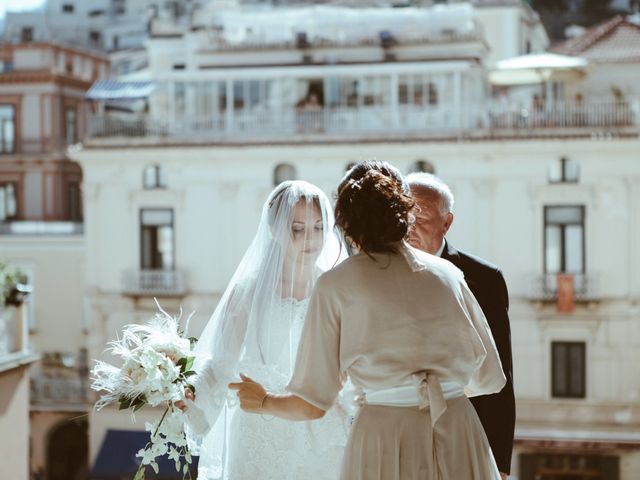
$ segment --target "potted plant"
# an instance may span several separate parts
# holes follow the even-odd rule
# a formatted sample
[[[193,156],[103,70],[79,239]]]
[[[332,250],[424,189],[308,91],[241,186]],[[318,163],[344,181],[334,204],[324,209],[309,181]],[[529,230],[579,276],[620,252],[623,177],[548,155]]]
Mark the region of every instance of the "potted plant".
[[[13,269],[4,263],[0,263],[0,309],[10,306],[18,307],[25,301],[25,297],[32,291],[32,287],[28,283],[27,275],[17,269]]]

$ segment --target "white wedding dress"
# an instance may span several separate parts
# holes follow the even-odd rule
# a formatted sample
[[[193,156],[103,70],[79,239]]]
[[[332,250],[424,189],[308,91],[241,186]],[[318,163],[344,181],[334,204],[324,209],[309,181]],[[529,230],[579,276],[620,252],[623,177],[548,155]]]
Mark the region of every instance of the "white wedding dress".
[[[347,441],[349,420],[344,408],[339,404],[330,409],[321,420],[309,421],[290,421],[270,416],[245,413],[238,406],[233,393],[228,393],[226,399],[226,423],[225,434],[216,438],[226,438],[220,461],[224,468],[215,472],[201,469],[199,474],[207,480],[218,478],[229,480],[338,480],[340,473],[344,448]],[[262,343],[263,356],[271,360],[268,365],[251,356],[240,359],[236,374],[243,373],[260,383],[271,393],[285,393],[295,362],[295,357],[301,334],[309,298],[304,300],[284,299],[272,311],[276,318],[269,319],[268,341]],[[283,316],[276,315],[280,309]]]
[[[347,437],[347,420],[343,410],[338,406],[329,410],[322,420],[295,422],[268,416],[248,414],[236,407],[231,415],[226,474],[228,480],[304,480],[338,480],[343,453]],[[308,299],[301,301],[286,299],[282,303],[293,302],[292,324],[273,322],[270,334],[267,357],[278,359],[273,365],[264,365],[250,359],[241,360],[239,370],[261,383],[269,392],[284,393],[292,371],[308,303]]]
[[[193,383],[196,390],[195,402],[188,401],[187,425],[192,451],[199,453],[198,480],[337,480],[340,475],[343,451],[347,441],[348,416],[340,406],[333,406],[321,420],[296,422],[240,411],[235,393],[228,389],[228,383],[240,381],[239,373],[247,375],[273,393],[284,393],[293,371],[309,298],[317,277],[341,261],[344,251],[335,230],[331,204],[326,196],[318,187],[302,181],[287,181],[275,188],[265,202],[258,230],[196,345]]]

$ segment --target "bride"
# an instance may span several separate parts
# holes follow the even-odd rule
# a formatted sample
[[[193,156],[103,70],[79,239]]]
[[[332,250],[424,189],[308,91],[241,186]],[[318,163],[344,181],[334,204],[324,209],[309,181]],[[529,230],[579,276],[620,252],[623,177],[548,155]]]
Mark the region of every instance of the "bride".
[[[234,480],[276,479],[281,480],[336,480],[339,475],[343,450],[347,437],[346,416],[338,405],[330,410],[320,422],[291,422],[273,417],[247,414],[238,407],[233,396],[228,397],[227,383],[238,379],[240,372],[251,372],[256,381],[263,383],[271,391],[284,392],[291,375],[311,291],[318,276],[341,260],[341,244],[334,231],[334,219],[328,199],[318,187],[302,181],[288,181],[276,187],[265,203],[257,233],[237,269],[221,300],[201,336],[196,349],[196,396],[194,402],[186,401],[191,437],[200,453],[199,479],[220,478]]]

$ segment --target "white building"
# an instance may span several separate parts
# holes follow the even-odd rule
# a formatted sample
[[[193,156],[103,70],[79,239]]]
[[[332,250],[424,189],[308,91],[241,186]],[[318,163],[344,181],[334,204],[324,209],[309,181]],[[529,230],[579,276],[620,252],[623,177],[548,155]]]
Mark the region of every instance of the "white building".
[[[441,14],[440,27],[455,18],[453,29],[395,30],[403,12],[389,9],[385,29],[380,29],[374,16],[350,29],[352,36],[341,36],[341,27],[330,9],[312,9],[296,13],[295,30],[284,28],[292,19],[281,11],[277,37],[263,26],[275,20],[265,11],[241,16],[231,11],[210,17],[209,27],[172,38],[153,38],[150,43],[150,67],[157,86],[149,101],[149,111],[133,118],[99,113],[82,148],[70,153],[83,167],[90,357],[101,357],[105,344],[127,323],[150,316],[155,295],[170,311],[198,309],[193,333],[203,326],[255,231],[263,201],[275,183],[292,176],[309,180],[331,194],[349,163],[372,157],[388,160],[403,170],[433,170],[450,184],[457,199],[456,220],[449,239],[459,248],[490,259],[503,269],[510,291],[515,386],[518,414],[513,475],[521,480],[585,477],[630,480],[640,477],[640,381],[633,367],[640,362],[640,281],[638,244],[640,240],[640,119],[638,110],[594,102],[580,110],[558,109],[543,121],[528,122],[529,112],[508,103],[496,110],[486,82],[487,43],[477,25],[477,12],[462,4],[419,12],[425,25]],[[128,417],[113,410],[90,416],[90,457],[94,463],[108,429],[125,428]],[[557,313],[557,273],[568,274],[574,281],[576,304],[574,313]]]
[[[4,39],[10,42],[27,42],[31,41],[44,42],[56,41],[81,47],[91,47],[108,51],[140,48],[147,37],[153,20],[188,22],[192,11],[200,3],[187,0],[162,1],[158,0],[47,0],[43,8],[33,11],[9,12],[6,17]]]
[[[106,58],[83,50],[48,43],[31,42],[24,44],[3,44],[0,49],[0,261],[22,270],[35,288],[28,305],[31,341],[35,350],[42,354],[42,359],[23,380],[27,390],[31,379],[31,395],[25,399],[31,421],[20,427],[31,433],[25,471],[30,460],[32,473],[56,471],[72,478],[75,467],[84,472],[82,454],[87,451],[85,413],[90,407],[86,393],[86,329],[84,325],[84,266],[85,252],[82,231],[82,170],[64,154],[68,145],[76,143],[86,135],[88,106],[84,101],[84,94],[94,81],[106,76],[108,65]],[[21,475],[2,472],[1,478],[28,478]],[[16,428],[16,435],[21,436],[23,431]],[[2,432],[7,431],[2,418]]]

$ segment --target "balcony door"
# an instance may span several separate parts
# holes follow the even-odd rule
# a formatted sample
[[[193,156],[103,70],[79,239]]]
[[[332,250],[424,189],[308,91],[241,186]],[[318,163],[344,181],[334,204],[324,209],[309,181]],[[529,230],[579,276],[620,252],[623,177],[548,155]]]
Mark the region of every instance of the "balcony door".
[[[175,266],[174,221],[173,209],[166,209],[150,208],[141,210],[140,219],[140,236],[141,240],[140,263],[141,270],[174,270]]]

